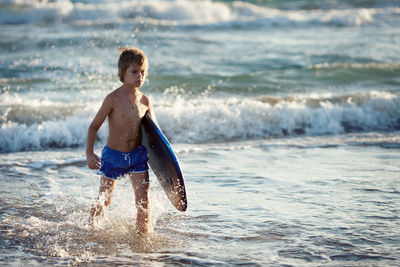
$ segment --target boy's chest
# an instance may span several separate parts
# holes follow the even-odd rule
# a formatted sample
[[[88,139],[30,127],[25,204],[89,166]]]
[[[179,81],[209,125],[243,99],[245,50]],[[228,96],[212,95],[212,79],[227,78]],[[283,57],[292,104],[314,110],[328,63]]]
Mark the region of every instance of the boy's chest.
[[[141,104],[137,105],[135,102],[134,104],[128,103],[130,104],[122,104],[114,108],[112,113],[110,115],[110,119],[113,120],[117,120],[119,124],[120,123],[131,124],[140,122],[141,119],[144,115],[146,111]]]

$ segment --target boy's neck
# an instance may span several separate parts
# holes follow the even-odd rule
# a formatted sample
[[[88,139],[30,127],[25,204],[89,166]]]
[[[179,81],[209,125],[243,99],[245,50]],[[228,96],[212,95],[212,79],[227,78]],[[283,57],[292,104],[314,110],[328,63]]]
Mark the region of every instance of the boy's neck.
[[[135,95],[139,92],[139,88],[137,87],[130,87],[124,84],[123,84],[121,88],[122,90],[128,94],[131,94]]]

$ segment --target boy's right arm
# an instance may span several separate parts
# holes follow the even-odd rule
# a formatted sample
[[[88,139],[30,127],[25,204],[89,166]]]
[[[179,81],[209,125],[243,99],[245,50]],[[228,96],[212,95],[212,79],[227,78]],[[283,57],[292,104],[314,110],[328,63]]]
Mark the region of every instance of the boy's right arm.
[[[105,99],[101,107],[90,125],[88,129],[86,148],[86,152],[87,164],[90,169],[100,169],[100,159],[93,151],[95,140],[99,129],[103,123],[106,117],[111,113],[112,109],[112,98],[109,94]]]
[[[89,127],[87,136],[86,153],[87,164],[90,169],[99,169],[100,167],[100,159],[93,151],[94,144],[97,134],[98,129],[97,129],[91,124]]]

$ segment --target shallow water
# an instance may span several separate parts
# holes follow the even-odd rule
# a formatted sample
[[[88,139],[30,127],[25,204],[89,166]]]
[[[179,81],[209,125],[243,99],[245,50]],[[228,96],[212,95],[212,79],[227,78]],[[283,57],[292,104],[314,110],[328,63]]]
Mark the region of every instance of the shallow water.
[[[130,182],[126,179],[119,182],[111,208],[95,228],[88,224],[89,208],[95,197],[98,184],[98,176],[84,168],[83,150],[52,151],[53,160],[45,160],[47,152],[18,153],[1,155],[1,191],[2,199],[1,212],[2,244],[3,249],[2,264],[14,264],[18,263],[38,265],[47,264],[80,263],[109,265],[122,264],[154,265],[158,263],[204,265],[214,264],[287,265],[394,265],[398,264],[399,220],[400,180],[399,155],[397,149],[358,146],[300,147],[271,144],[267,141],[192,147],[176,145],[186,179],[189,209],[186,213],[179,213],[170,205],[153,176],[151,188],[151,206],[154,230],[146,237],[135,236],[135,213]]]
[[[207,0],[107,1],[55,1],[7,0],[0,3],[0,265],[7,265],[145,265],[182,265],[363,266],[394,266],[400,264],[399,252],[400,144],[400,6],[398,1],[312,1],[211,1]],[[151,99],[160,125],[177,153],[185,178],[188,196],[188,212],[180,213],[173,208],[151,173],[151,199],[152,233],[142,237],[135,235],[135,217],[134,198],[129,180],[119,181],[113,202],[104,219],[93,227],[88,224],[89,209],[97,196],[99,177],[86,167],[84,150],[87,128],[105,96],[120,84],[116,78],[118,50],[121,46],[138,46],[148,54],[150,70],[143,90]],[[98,154],[107,139],[107,123],[100,130],[96,146]]]

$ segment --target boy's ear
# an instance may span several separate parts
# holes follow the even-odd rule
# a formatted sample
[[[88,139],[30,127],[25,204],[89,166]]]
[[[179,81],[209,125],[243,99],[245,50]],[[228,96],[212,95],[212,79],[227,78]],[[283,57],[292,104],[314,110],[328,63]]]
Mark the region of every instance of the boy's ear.
[[[119,71],[116,75],[121,82],[123,83],[124,82],[124,78]]]

